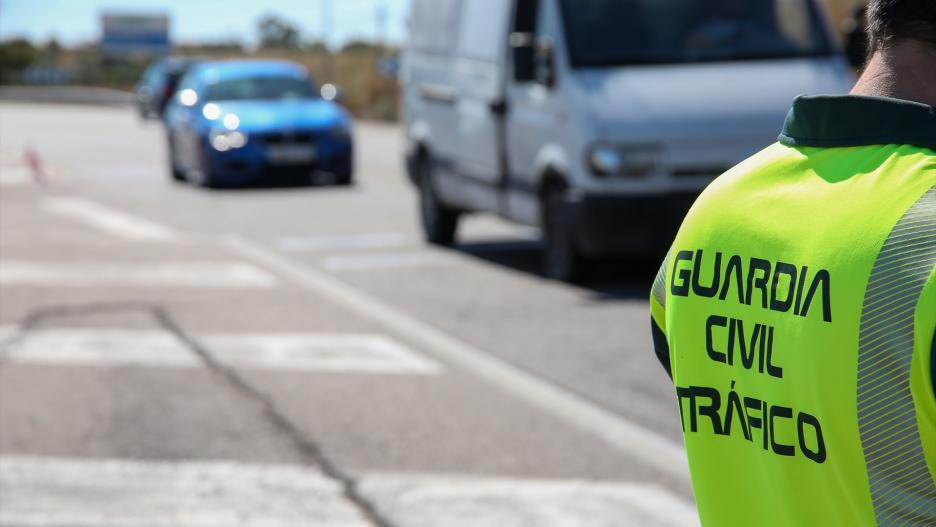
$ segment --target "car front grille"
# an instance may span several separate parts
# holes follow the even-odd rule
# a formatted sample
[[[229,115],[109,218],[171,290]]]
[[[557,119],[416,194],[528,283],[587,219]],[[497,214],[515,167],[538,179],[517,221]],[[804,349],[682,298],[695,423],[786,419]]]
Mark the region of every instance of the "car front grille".
[[[263,143],[268,145],[287,144],[314,144],[316,140],[315,134],[308,132],[296,132],[290,133],[278,132],[260,133],[259,140]]]

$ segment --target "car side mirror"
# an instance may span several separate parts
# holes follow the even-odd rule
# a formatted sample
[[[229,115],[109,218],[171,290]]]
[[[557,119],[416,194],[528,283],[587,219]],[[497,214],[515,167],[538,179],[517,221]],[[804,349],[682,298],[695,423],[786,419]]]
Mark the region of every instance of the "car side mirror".
[[[556,80],[555,67],[555,51],[552,39],[546,38],[539,40],[535,47],[534,70],[534,75],[536,82],[544,86],[551,88],[555,85]]]
[[[518,82],[527,82],[535,80],[536,76],[536,52],[532,33],[522,33],[518,32],[510,34],[509,41],[513,56],[514,80]]]

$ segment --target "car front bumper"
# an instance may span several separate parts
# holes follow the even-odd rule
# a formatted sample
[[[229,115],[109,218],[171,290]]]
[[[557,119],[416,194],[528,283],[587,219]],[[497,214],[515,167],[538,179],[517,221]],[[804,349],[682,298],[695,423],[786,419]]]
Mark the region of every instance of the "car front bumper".
[[[274,162],[267,154],[267,145],[251,138],[244,147],[220,152],[212,148],[206,140],[203,146],[212,175],[219,183],[236,184],[282,181],[307,181],[318,173],[325,173],[340,181],[350,179],[353,173],[353,146],[351,138],[336,137],[320,138],[308,147],[315,150],[314,159],[295,162]]]

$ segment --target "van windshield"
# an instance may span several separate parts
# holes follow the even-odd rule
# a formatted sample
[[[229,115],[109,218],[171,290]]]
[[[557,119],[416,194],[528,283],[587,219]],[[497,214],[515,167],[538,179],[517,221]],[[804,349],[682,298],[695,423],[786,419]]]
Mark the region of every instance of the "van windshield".
[[[655,64],[774,59],[826,55],[832,52],[822,20],[813,0],[561,0],[566,27],[570,55],[574,67],[606,67],[637,64]]]

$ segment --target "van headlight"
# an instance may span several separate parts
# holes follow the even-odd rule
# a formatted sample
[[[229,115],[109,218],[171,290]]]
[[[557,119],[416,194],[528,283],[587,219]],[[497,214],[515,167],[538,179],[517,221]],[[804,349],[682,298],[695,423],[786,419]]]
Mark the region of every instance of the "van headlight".
[[[606,144],[599,144],[590,148],[587,155],[587,160],[589,167],[594,174],[601,176],[618,176],[639,178],[649,175],[656,171],[660,163],[660,149],[656,146],[622,146]]]
[[[221,153],[232,149],[237,149],[246,145],[248,141],[248,136],[245,132],[237,131],[218,131],[212,133],[210,137],[210,143],[213,148]]]

